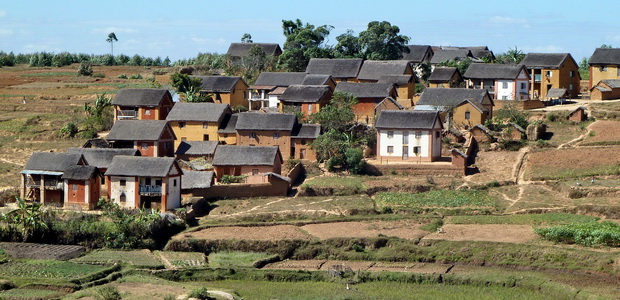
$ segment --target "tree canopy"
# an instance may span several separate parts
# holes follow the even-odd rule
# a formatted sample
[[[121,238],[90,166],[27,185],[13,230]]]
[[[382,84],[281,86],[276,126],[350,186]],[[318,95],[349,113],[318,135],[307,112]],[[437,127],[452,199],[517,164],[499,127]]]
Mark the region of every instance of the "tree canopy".
[[[400,30],[398,26],[393,25],[389,22],[385,21],[380,22],[374,21],[368,24],[367,30],[360,33],[358,38],[364,58],[371,60],[395,60],[401,58],[403,53],[407,53],[408,49],[406,46],[410,39],[409,37],[399,34]]]
[[[324,43],[326,39],[333,27],[329,25],[315,26],[307,23],[303,25],[302,20],[298,19],[294,21],[288,20],[283,20],[283,33],[286,38],[283,48],[283,52],[280,57],[280,66],[289,71],[304,71],[311,57],[312,58],[326,58],[331,57],[331,51]]]

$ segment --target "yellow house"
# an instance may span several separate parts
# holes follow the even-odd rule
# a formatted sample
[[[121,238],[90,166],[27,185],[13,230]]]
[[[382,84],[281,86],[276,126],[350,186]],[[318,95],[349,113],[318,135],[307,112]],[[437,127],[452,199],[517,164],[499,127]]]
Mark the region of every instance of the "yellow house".
[[[238,117],[238,114],[233,114],[227,116],[223,121],[220,126],[217,132],[218,136],[219,143],[225,145],[237,145],[237,138],[236,125]]]
[[[487,90],[483,89],[447,88],[426,88],[422,94],[414,109],[417,111],[439,111],[441,118],[445,128],[458,127],[470,128],[475,125],[484,123],[488,119],[492,119],[494,103]]]
[[[225,118],[233,112],[228,104],[205,103],[191,103],[179,102],[173,108],[166,119],[175,134],[176,138],[174,145],[176,150],[182,141],[219,141],[218,131]]]
[[[409,108],[413,106],[413,98],[415,95],[416,75],[387,75],[385,76],[381,76],[378,83],[386,83],[394,85],[397,93],[397,97],[395,100],[401,105],[406,108]]]
[[[433,71],[428,79],[429,86],[427,87],[434,88],[456,88],[463,85],[464,80],[457,67],[436,67]]]
[[[592,89],[592,87],[600,82],[600,81],[610,79],[620,79],[620,48],[597,48],[589,60],[590,70],[589,88]]]
[[[200,78],[202,82],[200,93],[204,95],[212,95],[213,101],[216,103],[227,104],[234,108],[241,106],[248,108],[249,106],[248,97],[249,99],[248,90],[249,86],[241,77],[229,76],[195,76],[196,78]]]
[[[520,64],[524,66],[530,76],[530,99],[546,99],[551,98],[547,95],[550,89],[566,89],[568,97],[575,98],[578,96],[580,89],[580,79],[579,68],[576,62],[569,53],[528,53]]]

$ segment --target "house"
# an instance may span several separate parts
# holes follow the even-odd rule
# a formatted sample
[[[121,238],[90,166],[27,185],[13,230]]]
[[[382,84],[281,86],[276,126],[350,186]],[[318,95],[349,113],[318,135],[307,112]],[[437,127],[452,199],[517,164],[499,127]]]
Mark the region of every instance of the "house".
[[[487,90],[458,88],[453,88],[449,89],[443,88],[426,88],[422,94],[414,109],[414,110],[431,111],[441,111],[440,117],[444,123],[444,127],[449,128],[453,126],[462,127],[470,127],[478,124],[482,124],[487,120],[493,118],[493,109],[494,103]]]
[[[239,113],[236,124],[237,140],[237,145],[244,146],[279,146],[282,157],[287,159],[294,156],[293,150],[293,146],[291,142],[291,135],[297,124],[297,119],[295,114],[274,113],[261,113],[247,112],[245,113]]]
[[[330,75],[316,74],[306,74],[303,79],[301,83],[301,85],[325,85],[329,87],[331,91],[335,90],[336,84],[336,83]]]
[[[430,63],[431,60],[434,54],[433,48],[429,45],[406,45],[409,51],[403,54],[401,60],[407,61],[412,65],[418,65],[421,63]]]
[[[398,110],[383,110],[379,115],[375,128],[377,129],[377,159],[382,161],[385,160],[425,162],[435,161],[441,157],[441,132],[443,128],[438,112],[428,111]]]
[[[348,93],[354,96],[358,102],[353,108],[354,113],[356,117],[356,121],[364,123],[369,125],[373,125],[375,121],[376,113],[375,109],[380,102],[389,97],[396,100],[398,97],[397,90],[393,84],[385,83],[361,83],[339,82],[336,87],[336,91],[339,92]]]
[[[193,77],[202,79],[200,90],[200,95],[211,95],[214,102],[216,103],[227,104],[234,108],[241,106],[247,108],[249,107],[248,100],[248,85],[241,77],[235,76],[193,76]]]
[[[494,53],[486,46],[468,46],[464,47],[460,46],[439,46],[437,47],[433,47],[433,50],[436,52],[440,50],[449,51],[456,51],[463,50],[467,51],[471,54],[472,60],[477,62],[481,62],[485,59],[494,60],[495,58]]]
[[[391,84],[395,87],[397,95],[396,101],[401,105],[405,107],[413,107],[413,99],[415,95],[416,77],[415,75],[385,75],[380,77],[378,83],[382,83]]]
[[[236,176],[247,176],[246,183],[260,183],[264,174],[269,172],[281,174],[281,167],[283,162],[279,147],[275,146],[237,146],[221,145],[216,150],[215,155],[212,163],[214,167],[217,180],[221,182],[223,175]]]
[[[314,124],[297,124],[291,136],[291,141],[292,149],[291,151],[293,159],[299,159],[303,160],[316,161],[317,159],[316,151],[311,148],[311,143],[320,135],[321,131],[321,126]]]
[[[303,84],[302,83],[307,74],[304,72],[262,72],[258,77],[253,85],[249,87],[249,105],[250,103],[249,111],[256,110],[267,107],[279,107],[279,98],[289,85]]]
[[[232,115],[227,115],[221,124],[217,132],[218,136],[219,143],[225,145],[233,145],[237,144],[237,136],[236,125],[238,117],[238,114],[234,114]]]
[[[568,114],[568,120],[574,122],[582,122],[587,120],[586,107],[582,106],[579,107],[572,111]]]
[[[309,74],[330,75],[336,83],[341,82],[356,82],[363,60],[355,58],[347,59],[333,59],[315,58],[311,58],[305,72]]]
[[[569,53],[528,53],[519,64],[525,66],[526,70],[530,77],[530,93],[533,99],[550,99],[548,92],[552,89],[567,89],[569,98],[576,98],[580,90],[580,79],[579,67],[577,63]]]
[[[434,54],[430,62],[430,64],[433,69],[439,64],[445,62],[454,60],[457,61],[468,60],[477,61],[472,54],[470,50],[466,49],[458,49],[444,50],[439,48],[434,50],[433,48]]]
[[[172,210],[181,206],[181,194],[182,178],[183,172],[174,158],[170,157],[121,156],[115,156],[110,167],[105,174],[106,178],[109,183],[109,189],[108,193],[113,201],[123,207],[130,208],[147,208],[158,209],[164,211]]]
[[[390,97],[387,97],[378,104],[375,107],[375,114],[378,116],[382,110],[403,110],[404,108],[403,106],[399,104],[396,100]]]
[[[219,141],[218,131],[220,126],[228,115],[232,114],[232,110],[228,104],[209,103],[193,103],[179,102],[174,107],[166,119],[168,122],[176,137],[174,144],[176,150],[182,141]]]
[[[90,139],[83,144],[82,148],[111,148],[111,145],[105,139],[101,138],[97,138],[93,139]]]
[[[48,152],[34,152],[28,160],[21,174],[20,196],[22,199],[31,200],[44,204],[53,204],[61,206],[64,204],[66,187],[62,178],[63,174],[72,166],[87,165],[87,162],[81,154],[75,154]]]
[[[589,59],[590,73],[589,86],[591,90],[594,86],[594,85],[603,80],[614,79],[620,79],[620,48],[597,48]]]
[[[114,157],[119,155],[130,156],[141,156],[140,152],[136,149],[130,148],[126,149],[118,148],[67,148],[67,154],[78,154],[83,155],[89,166],[96,167],[99,174],[104,174],[110,166]],[[104,176],[101,176],[101,180],[100,184],[102,185],[101,192],[101,196],[109,198],[108,192],[108,182],[106,181]]]
[[[320,111],[324,106],[328,105],[332,96],[332,89],[327,85],[290,85],[280,97],[281,107],[281,112],[301,112],[306,116]]]
[[[620,79],[602,79],[594,86],[590,90],[590,100],[603,100],[620,99]]]
[[[408,61],[402,60],[389,60],[381,61],[371,60],[367,60],[363,62],[363,63],[357,77],[358,82],[378,82],[382,76],[397,75],[413,75],[414,71]]]
[[[211,188],[215,183],[215,171],[194,171],[184,170],[182,177],[182,183],[181,188],[182,194],[192,194],[199,193],[203,190]]]
[[[177,158],[182,160],[189,161],[201,158],[208,162],[212,161],[215,151],[219,143],[216,141],[182,141],[176,149],[175,154]]]
[[[114,120],[150,120],[164,120],[173,106],[172,96],[168,90],[162,89],[121,89],[116,95],[112,103],[114,110]]]
[[[95,209],[101,196],[101,180],[102,176],[97,167],[88,165],[72,165],[66,169],[61,178],[63,180],[64,200],[63,207],[68,208],[75,208],[89,210]]]
[[[428,79],[429,87],[432,88],[455,88],[464,86],[464,81],[463,77],[459,71],[457,67],[435,67]]]
[[[259,46],[264,51],[266,56],[271,56],[276,57],[282,54],[282,50],[278,43],[231,43],[226,54],[234,59],[238,59],[249,56],[250,50],[253,46]]]
[[[493,142],[495,139],[491,131],[485,126],[481,124],[476,124],[469,130],[472,138],[478,143],[486,143]]]
[[[470,65],[468,69],[463,76],[467,81],[467,87],[475,89],[484,89],[488,90],[493,99],[510,100],[524,100],[529,98],[529,77],[524,66],[519,66],[500,64],[492,64],[476,63]]]
[[[176,138],[173,131],[165,120],[120,120],[115,122],[106,138],[111,142],[113,148],[127,148],[139,150],[142,156],[160,157],[169,156],[173,156],[174,150],[174,141]]]

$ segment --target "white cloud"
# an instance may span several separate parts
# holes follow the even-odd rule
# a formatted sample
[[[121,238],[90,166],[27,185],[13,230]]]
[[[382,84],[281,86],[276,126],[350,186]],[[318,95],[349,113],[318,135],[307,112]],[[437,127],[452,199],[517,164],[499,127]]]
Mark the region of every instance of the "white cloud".
[[[522,51],[526,53],[530,52],[541,53],[552,53],[567,52],[563,47],[552,45],[548,45],[544,46],[523,46]]]
[[[524,28],[530,28],[530,26],[527,20],[523,19],[518,19],[509,17],[499,16],[495,16],[488,19],[487,22],[492,25],[519,25]]]
[[[118,33],[138,33],[139,31],[135,29],[131,28],[111,27],[108,27],[104,28],[97,28],[92,30],[92,33],[96,33],[107,34],[113,32],[118,35]]]
[[[8,29],[1,29],[0,27],[0,36],[4,36],[13,35],[14,32],[12,30]]]
[[[3,17],[7,15],[7,12],[3,10],[0,10],[0,17]]]

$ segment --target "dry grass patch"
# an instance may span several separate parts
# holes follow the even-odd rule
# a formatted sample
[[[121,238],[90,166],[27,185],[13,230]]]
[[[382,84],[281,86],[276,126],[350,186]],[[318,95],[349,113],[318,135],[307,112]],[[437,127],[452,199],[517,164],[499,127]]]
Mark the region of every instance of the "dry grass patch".
[[[202,230],[178,235],[173,238],[176,239],[191,239],[214,240],[251,240],[268,241],[291,240],[311,240],[312,236],[304,232],[298,227],[291,225],[277,225],[275,226],[265,226],[245,227],[233,226],[208,228]]]
[[[617,174],[620,170],[620,155],[617,155],[620,147],[616,147],[592,148],[588,147],[586,148],[557,149],[535,152],[531,152],[526,163],[526,178],[532,180],[561,179],[577,178],[585,176]]]
[[[585,140],[581,145],[609,145],[620,144],[620,121],[597,121],[591,125],[590,128],[593,132],[592,135],[587,136]]]
[[[429,233],[420,229],[420,223],[413,220],[400,220],[398,221],[385,221],[363,222],[345,222],[333,223],[313,224],[302,226],[301,229],[320,239],[325,239],[343,237],[376,237],[381,234],[387,236],[394,236],[405,239],[417,239]]]
[[[426,239],[433,239],[455,241],[485,241],[494,242],[517,243],[526,243],[538,238],[538,237],[530,225],[513,225],[497,224],[475,225],[447,224],[442,227],[440,231],[429,235],[423,238]]]

